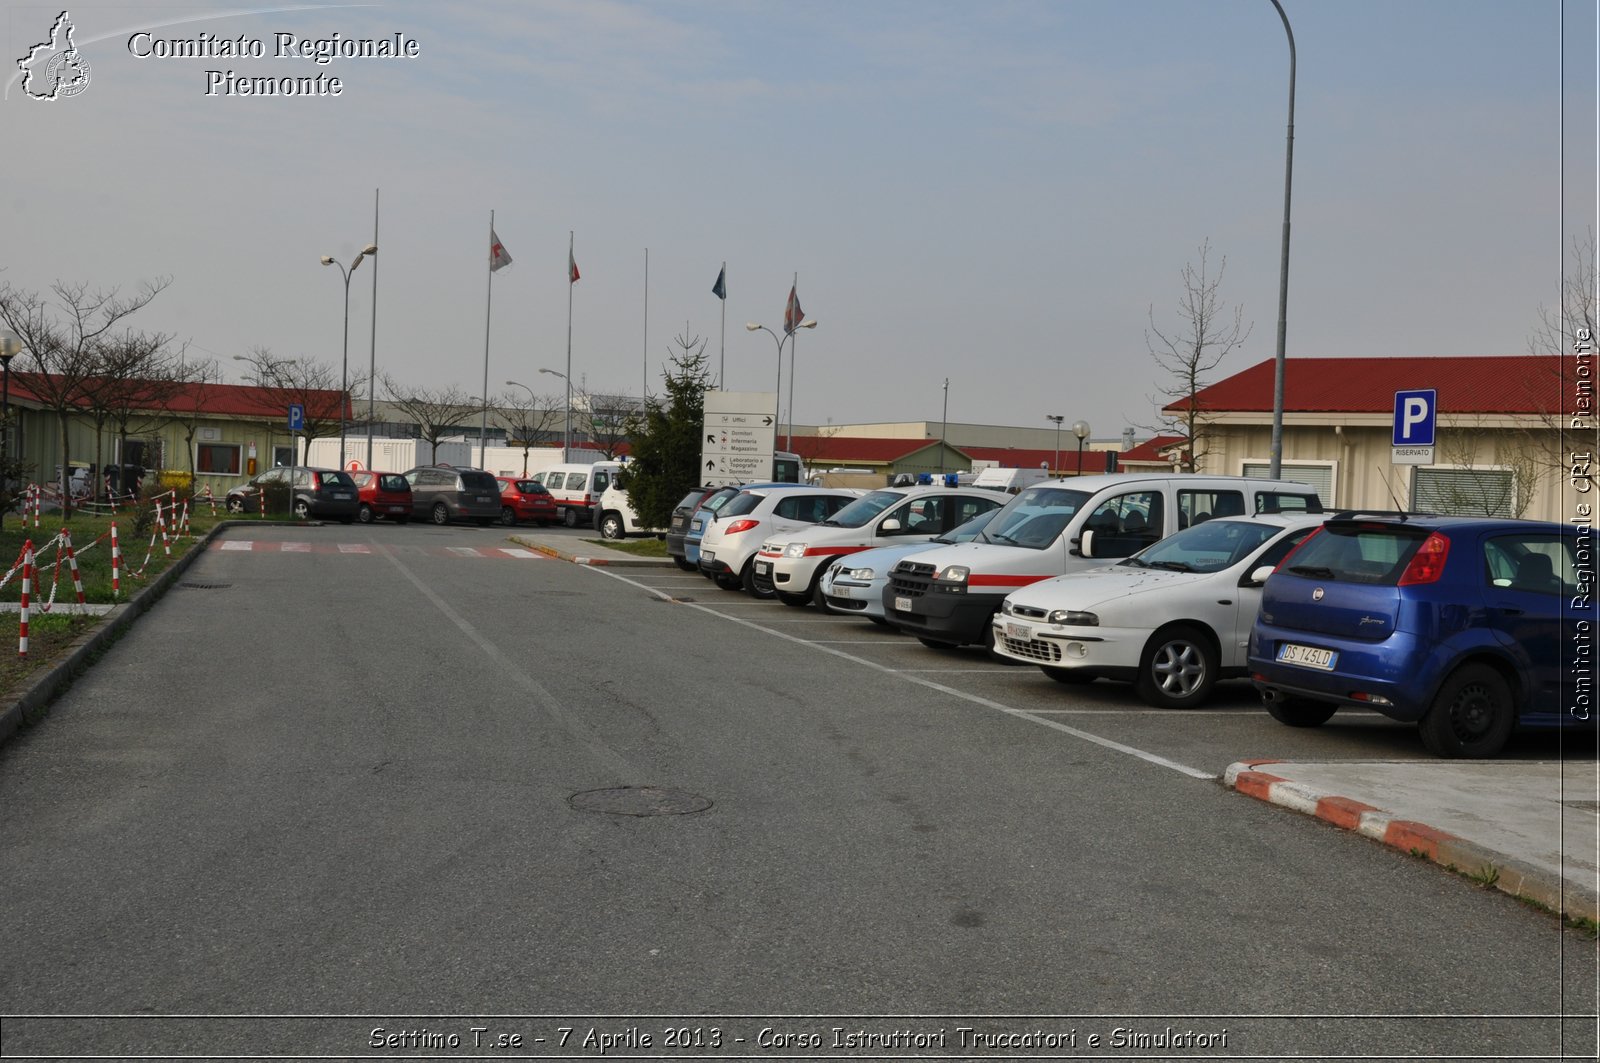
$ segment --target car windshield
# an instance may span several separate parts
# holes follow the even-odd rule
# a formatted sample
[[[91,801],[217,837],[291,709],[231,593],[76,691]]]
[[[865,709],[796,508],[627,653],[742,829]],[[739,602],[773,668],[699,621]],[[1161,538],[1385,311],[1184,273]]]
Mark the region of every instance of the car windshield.
[[[1042,485],[1024,490],[997,512],[991,523],[978,537],[982,541],[996,544],[1041,549],[1049,546],[1091,496],[1088,492],[1054,486]]]
[[[1328,523],[1288,559],[1287,571],[1312,578],[1358,583],[1395,585],[1421,543],[1428,535],[1427,529],[1399,525],[1344,521]]]
[[[901,492],[887,491],[875,491],[860,498],[842,508],[831,517],[821,522],[822,525],[849,528],[863,527],[890,506],[906,497]]]
[[[1184,572],[1212,573],[1220,571],[1241,561],[1284,530],[1281,525],[1252,521],[1215,519],[1183,530],[1150,546],[1120,563],[1125,566],[1139,568],[1163,568]]]
[[[971,541],[979,537],[979,535],[1000,510],[998,508],[989,510],[974,517],[956,528],[931,541],[949,544]]]

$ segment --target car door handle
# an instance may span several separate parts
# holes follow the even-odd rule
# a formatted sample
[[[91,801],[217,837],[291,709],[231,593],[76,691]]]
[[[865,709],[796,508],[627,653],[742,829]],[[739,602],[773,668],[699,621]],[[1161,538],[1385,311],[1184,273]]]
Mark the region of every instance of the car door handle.
[[[1495,611],[1507,616],[1520,616],[1525,614],[1525,610],[1518,607],[1507,607],[1497,607]]]

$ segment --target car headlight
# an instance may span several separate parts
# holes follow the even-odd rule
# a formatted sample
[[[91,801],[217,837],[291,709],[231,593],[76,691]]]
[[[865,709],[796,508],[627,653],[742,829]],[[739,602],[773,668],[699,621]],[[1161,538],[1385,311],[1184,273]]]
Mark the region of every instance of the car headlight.
[[[1093,612],[1059,609],[1050,612],[1047,617],[1048,623],[1072,626],[1099,626],[1099,617]]]
[[[1002,601],[1000,610],[1003,615],[1013,615],[1014,611],[1013,605],[1009,598]]]
[[[797,558],[805,556],[805,543],[797,543],[786,544],[783,552],[783,556],[791,558]]]
[[[866,581],[870,581],[874,579],[875,574],[872,568],[869,567],[865,568],[848,569],[845,574],[852,580]]]
[[[933,578],[936,583],[966,584],[970,574],[970,567],[962,565],[952,565],[935,572]]]

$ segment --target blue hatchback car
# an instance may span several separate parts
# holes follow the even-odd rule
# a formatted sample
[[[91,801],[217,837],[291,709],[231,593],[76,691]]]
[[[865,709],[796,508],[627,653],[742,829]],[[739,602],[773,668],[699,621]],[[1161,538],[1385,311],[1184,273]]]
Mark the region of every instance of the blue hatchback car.
[[[1500,751],[1517,725],[1558,726],[1593,723],[1592,646],[1597,619],[1593,590],[1593,531],[1582,527],[1511,519],[1350,512],[1337,514],[1290,553],[1267,581],[1250,640],[1247,665],[1271,715],[1288,726],[1320,726],[1344,705],[1373,709],[1401,722],[1416,722],[1426,748],[1443,757],[1488,757]]]

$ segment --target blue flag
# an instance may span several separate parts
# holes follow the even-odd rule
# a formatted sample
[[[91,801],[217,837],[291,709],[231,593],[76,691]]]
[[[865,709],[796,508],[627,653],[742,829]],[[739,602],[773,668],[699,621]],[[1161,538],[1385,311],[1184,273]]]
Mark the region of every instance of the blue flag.
[[[725,265],[719,272],[718,277],[713,287],[712,291],[719,299],[726,300],[725,273]]]

